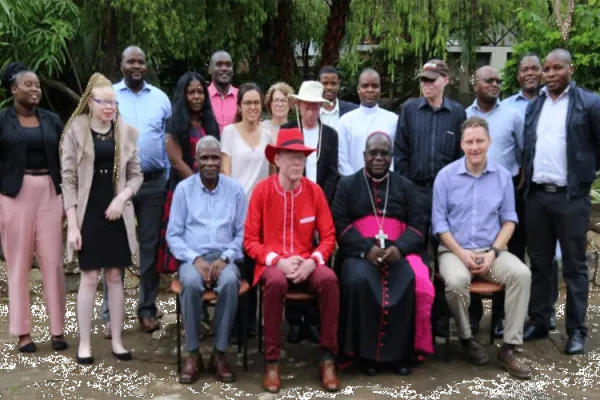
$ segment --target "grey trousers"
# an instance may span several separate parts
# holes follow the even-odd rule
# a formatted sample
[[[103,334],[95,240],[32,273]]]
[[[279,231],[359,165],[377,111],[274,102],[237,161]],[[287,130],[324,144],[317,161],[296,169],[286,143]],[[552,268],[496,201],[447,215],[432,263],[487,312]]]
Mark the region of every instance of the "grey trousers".
[[[218,295],[214,318],[214,347],[219,351],[223,352],[227,350],[231,331],[236,315],[240,282],[240,273],[238,267],[230,262],[220,273],[217,279],[216,285],[213,289]],[[180,298],[182,315],[186,334],[186,351],[191,352],[197,351],[199,347],[199,338],[203,313],[203,302],[202,297],[206,289],[202,275],[192,263],[184,263],[179,268],[179,278],[182,284],[182,290]],[[219,255],[213,257],[204,256],[205,261],[212,262]]]
[[[156,303],[159,287],[159,276],[156,266],[157,251],[160,234],[166,191],[166,182],[165,177],[144,182],[133,200],[134,207],[137,220],[137,230],[140,252],[139,256],[140,270],[140,276],[139,291],[140,295],[137,312],[138,317],[150,317],[155,318],[157,314]],[[109,320],[108,303],[108,294],[104,289],[102,316],[103,320]]]

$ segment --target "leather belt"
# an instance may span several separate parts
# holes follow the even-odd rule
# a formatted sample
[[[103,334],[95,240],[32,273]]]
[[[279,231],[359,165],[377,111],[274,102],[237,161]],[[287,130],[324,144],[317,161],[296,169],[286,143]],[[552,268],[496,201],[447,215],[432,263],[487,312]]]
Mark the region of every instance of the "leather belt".
[[[547,193],[563,193],[567,192],[567,187],[565,186],[560,186],[550,183],[546,183],[542,184],[533,182],[532,187],[543,191]]]
[[[50,175],[50,173],[49,169],[42,169],[38,170],[32,169],[25,169],[24,174],[26,175],[35,176],[39,176]]]

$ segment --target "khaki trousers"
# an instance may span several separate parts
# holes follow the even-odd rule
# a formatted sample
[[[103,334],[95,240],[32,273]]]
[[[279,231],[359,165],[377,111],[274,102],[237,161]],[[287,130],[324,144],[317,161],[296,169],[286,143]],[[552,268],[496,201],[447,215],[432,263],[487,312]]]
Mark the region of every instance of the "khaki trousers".
[[[529,303],[531,283],[531,273],[529,268],[515,256],[507,251],[502,251],[500,255],[494,262],[490,270],[486,274],[476,276],[480,279],[504,285],[505,289],[505,319],[504,342],[510,344],[519,345],[523,343],[523,330]],[[444,246],[440,246],[438,251],[439,257],[439,272],[445,282],[445,294],[449,308],[455,319],[459,330],[460,339],[468,339],[472,337],[468,312],[470,300],[469,288],[473,275],[458,257]],[[485,249],[474,249],[476,253]]]

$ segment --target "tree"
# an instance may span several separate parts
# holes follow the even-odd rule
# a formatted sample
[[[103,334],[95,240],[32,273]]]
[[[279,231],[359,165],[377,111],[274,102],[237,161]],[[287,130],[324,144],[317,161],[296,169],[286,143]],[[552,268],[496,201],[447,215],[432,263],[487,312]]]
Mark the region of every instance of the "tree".
[[[346,24],[350,11],[350,0],[332,0],[330,10],[321,51],[321,59],[320,66],[329,65],[335,65],[339,62],[341,48],[346,31]]]

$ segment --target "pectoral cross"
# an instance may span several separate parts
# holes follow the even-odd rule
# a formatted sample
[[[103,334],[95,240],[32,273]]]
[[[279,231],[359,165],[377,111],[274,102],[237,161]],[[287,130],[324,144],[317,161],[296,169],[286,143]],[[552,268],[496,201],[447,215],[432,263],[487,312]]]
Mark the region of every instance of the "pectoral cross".
[[[387,237],[389,236],[384,233],[383,229],[380,228],[378,233],[375,237],[378,241],[379,239],[379,246],[381,249],[385,249],[385,239],[389,238]]]

